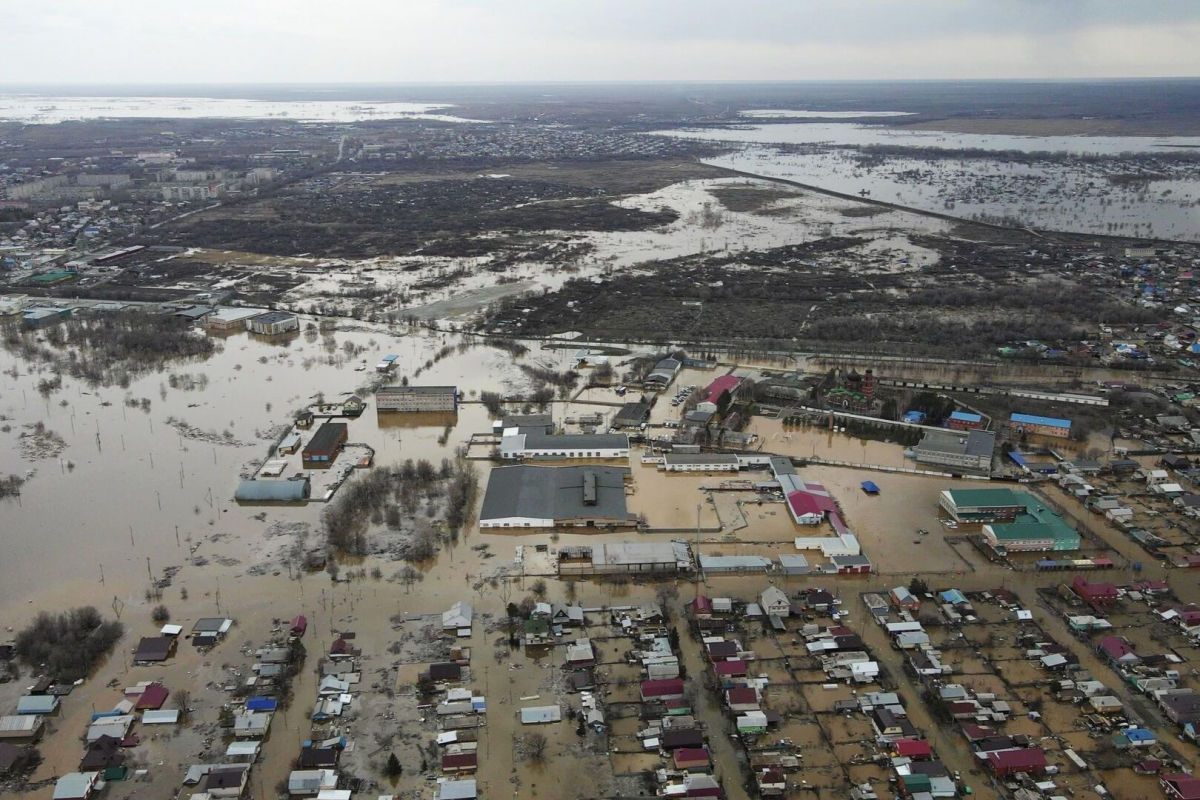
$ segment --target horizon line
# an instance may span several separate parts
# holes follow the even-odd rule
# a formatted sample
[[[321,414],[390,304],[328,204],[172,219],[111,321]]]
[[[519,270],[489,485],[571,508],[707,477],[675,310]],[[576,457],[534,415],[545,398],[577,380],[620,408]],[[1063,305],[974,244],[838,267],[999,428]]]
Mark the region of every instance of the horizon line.
[[[952,77],[906,77],[758,79],[605,79],[489,81],[485,80],[425,81],[381,81],[359,80],[333,81],[210,81],[188,80],[147,82],[131,80],[95,81],[0,81],[0,89],[18,88],[63,87],[92,88],[120,86],[131,87],[221,86],[234,87],[367,86],[426,87],[439,86],[651,86],[674,85],[800,85],[846,83],[869,84],[926,83],[1067,83],[1161,81],[1200,81],[1200,75],[1158,75],[1150,76],[1106,75],[1107,76],[979,77],[958,78]]]

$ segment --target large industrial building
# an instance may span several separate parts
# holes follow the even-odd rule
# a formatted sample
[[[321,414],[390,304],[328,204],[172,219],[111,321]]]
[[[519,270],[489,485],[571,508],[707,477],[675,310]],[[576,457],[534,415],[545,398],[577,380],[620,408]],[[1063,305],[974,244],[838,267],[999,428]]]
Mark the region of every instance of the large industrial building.
[[[1061,551],[1079,550],[1081,542],[1079,533],[1032,495],[1009,489],[980,489],[976,490],[946,490],[941,493],[940,506],[958,522],[989,523],[982,526],[984,540],[998,552]]]
[[[666,358],[659,361],[644,379],[643,384],[649,389],[665,389],[674,379],[681,367],[681,361],[671,358]]]
[[[457,411],[458,395],[456,386],[386,386],[378,389],[375,394],[377,411],[418,412],[436,412]]]
[[[1063,438],[1069,437],[1072,424],[1071,420],[1018,413],[1013,413],[1010,418],[1010,425],[1023,433]]]
[[[597,466],[542,467],[520,465],[495,468],[490,474],[479,521],[480,528],[533,528],[572,527],[634,527],[637,518],[627,510],[625,487],[632,474],[628,468]]]
[[[962,431],[950,430],[928,430],[914,450],[914,456],[918,463],[940,466],[956,471],[960,470],[978,473],[990,473],[995,442],[995,435],[993,431],[977,430]]]
[[[266,335],[276,335],[299,330],[299,317],[294,313],[279,311],[271,311],[255,317],[249,321],[249,328],[251,332]]]
[[[629,454],[629,437],[624,434],[570,434],[512,433],[510,428],[501,438],[500,457],[506,459],[578,459],[587,458],[608,459],[627,458]]]
[[[1079,550],[1081,543],[1081,535],[1058,515],[1029,497],[1029,503],[1023,512],[1012,523],[996,523],[984,525],[982,530],[985,541],[998,552],[1067,551]]]
[[[307,467],[326,467],[330,465],[341,451],[348,437],[348,428],[347,423],[325,422],[317,430],[306,446],[302,449],[302,464]]]
[[[663,469],[668,472],[737,472],[740,468],[740,461],[737,455],[729,454],[702,454],[668,453],[663,458]]]
[[[1005,488],[994,488],[990,489],[946,490],[940,494],[939,506],[957,522],[976,523],[1014,520],[1026,507],[1026,494]]]
[[[602,543],[590,546],[562,548],[559,552],[559,575],[614,574],[674,574],[691,571],[693,565],[691,552],[687,543],[683,541],[664,542],[636,542]]]

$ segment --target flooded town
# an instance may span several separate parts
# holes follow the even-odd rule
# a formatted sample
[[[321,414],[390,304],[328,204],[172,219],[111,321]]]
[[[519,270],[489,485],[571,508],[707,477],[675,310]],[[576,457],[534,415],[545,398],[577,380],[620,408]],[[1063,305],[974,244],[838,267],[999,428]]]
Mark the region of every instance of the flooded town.
[[[51,800],[150,798],[372,800],[504,798],[769,797],[839,800],[1200,798],[1200,520],[1200,179],[1188,125],[1062,132],[1010,115],[988,131],[979,105],[953,120],[922,86],[885,100],[868,89],[715,88],[681,98],[664,89],[558,97],[445,87],[443,97],[102,97],[17,93],[0,96],[0,767],[0,796]]]

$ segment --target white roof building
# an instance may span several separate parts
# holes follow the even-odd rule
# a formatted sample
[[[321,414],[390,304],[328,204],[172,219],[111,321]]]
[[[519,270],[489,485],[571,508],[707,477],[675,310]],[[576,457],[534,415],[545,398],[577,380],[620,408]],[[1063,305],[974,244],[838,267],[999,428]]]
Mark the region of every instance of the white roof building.
[[[458,601],[448,610],[442,614],[442,624],[443,630],[451,630],[468,629],[472,626],[473,612],[472,606],[463,601]]]

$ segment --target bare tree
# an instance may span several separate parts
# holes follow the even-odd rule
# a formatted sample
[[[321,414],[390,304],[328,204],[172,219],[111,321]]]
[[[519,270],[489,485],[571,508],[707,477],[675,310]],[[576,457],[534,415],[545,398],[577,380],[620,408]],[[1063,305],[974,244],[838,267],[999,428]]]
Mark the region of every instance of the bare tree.
[[[538,731],[524,736],[524,746],[530,759],[535,762],[540,762],[544,761],[548,742],[546,736]]]

